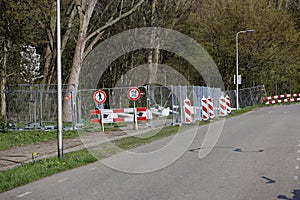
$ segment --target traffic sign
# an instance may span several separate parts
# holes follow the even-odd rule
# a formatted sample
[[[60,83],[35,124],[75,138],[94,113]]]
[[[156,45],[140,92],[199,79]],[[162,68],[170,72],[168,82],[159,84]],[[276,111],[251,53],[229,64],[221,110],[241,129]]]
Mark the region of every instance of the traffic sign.
[[[93,96],[95,103],[99,104],[103,104],[106,100],[107,96],[105,92],[102,90],[97,90],[94,94]]]
[[[141,94],[140,89],[136,87],[131,87],[133,88],[129,88],[127,95],[130,100],[134,101],[138,100],[141,96]]]

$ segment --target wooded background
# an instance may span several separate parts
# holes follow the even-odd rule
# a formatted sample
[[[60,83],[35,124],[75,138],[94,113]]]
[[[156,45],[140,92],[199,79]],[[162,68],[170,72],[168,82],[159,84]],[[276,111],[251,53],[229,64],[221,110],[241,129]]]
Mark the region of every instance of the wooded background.
[[[226,91],[235,89],[233,82],[236,67],[235,36],[238,31],[250,29],[254,29],[255,33],[239,35],[239,66],[240,73],[243,77],[241,88],[250,87],[256,85],[265,85],[268,94],[291,93],[300,92],[300,0],[159,0],[61,0],[63,84],[78,84],[81,64],[97,44],[116,34],[133,28],[148,27],[161,27],[176,30],[194,39],[205,48],[215,61],[222,75]],[[5,97],[4,93],[6,84],[25,83],[52,84],[56,82],[56,0],[0,0],[0,29],[1,113],[2,118],[5,118]],[[185,76],[191,84],[204,86],[205,84],[199,74],[194,72],[187,62],[181,58],[169,52],[156,49],[143,49],[126,54],[114,61],[99,82],[100,87],[113,87],[122,75],[136,66],[147,63],[149,65],[148,82],[154,82],[153,78],[157,70],[157,63],[171,66]],[[36,48],[36,53],[40,55],[39,68],[32,74],[31,60],[24,61],[22,54],[29,45]]]

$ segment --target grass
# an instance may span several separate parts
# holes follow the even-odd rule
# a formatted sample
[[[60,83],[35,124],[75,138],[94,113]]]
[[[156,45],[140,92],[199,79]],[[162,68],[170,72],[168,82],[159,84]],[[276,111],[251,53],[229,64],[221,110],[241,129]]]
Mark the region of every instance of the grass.
[[[82,151],[72,152],[64,155],[64,158],[60,159],[56,158],[49,158],[28,163],[0,173],[0,193],[14,188],[34,181],[50,175],[71,169],[97,161],[87,150],[80,150]]]
[[[50,141],[55,140],[57,137],[57,132],[55,131],[11,131],[4,133],[0,133],[0,150],[3,150],[18,146],[27,144],[31,144]],[[77,131],[64,131],[63,134],[64,134],[64,138],[73,138],[78,137],[78,135]]]

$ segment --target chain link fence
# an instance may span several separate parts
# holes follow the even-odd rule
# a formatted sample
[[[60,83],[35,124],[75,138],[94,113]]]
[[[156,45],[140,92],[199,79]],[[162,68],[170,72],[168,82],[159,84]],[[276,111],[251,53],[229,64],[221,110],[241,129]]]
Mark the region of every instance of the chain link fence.
[[[140,99],[136,101],[130,101],[127,95],[129,87],[101,88],[107,94],[107,100],[101,105],[95,103],[93,98],[94,94],[98,89],[81,90],[75,91],[74,85],[63,85],[63,97],[65,93],[72,94],[63,100],[65,101],[71,101],[72,121],[68,123],[64,122],[65,127],[75,128],[89,123],[91,118],[90,110],[101,108],[108,109],[140,107],[146,107],[148,111],[151,111],[151,116],[148,116],[147,125],[152,127],[179,124],[183,123],[185,119],[184,110],[184,100],[189,99],[193,108],[193,121],[201,120],[201,98],[209,96],[213,98],[213,102],[215,109],[216,115],[218,115],[219,107],[219,98],[225,95],[229,95],[232,107],[236,107],[236,95],[235,91],[222,92],[220,88],[213,88],[197,86],[142,86],[138,87],[142,94]],[[43,129],[48,127],[55,128],[57,121],[57,85],[22,85],[8,85],[6,92],[7,110],[7,115],[10,128],[29,128],[27,129],[38,128]],[[239,90],[239,102],[241,108],[261,103],[263,98],[266,94],[264,86],[258,86]]]
[[[251,106],[264,103],[263,102],[263,97],[267,96],[266,95],[265,85],[260,85],[255,87],[240,89],[239,92],[239,104],[240,108],[245,108],[243,107]],[[234,108],[236,108],[236,90],[232,90],[234,91],[229,91],[225,93],[230,97],[231,101],[231,106]]]
[[[89,111],[96,108],[107,109],[126,108],[130,108],[134,106],[139,107],[145,107],[151,112],[151,116],[148,116],[148,126],[154,127],[159,126],[163,126],[183,123],[185,119],[184,110],[184,100],[188,98],[191,102],[191,106],[197,108],[194,111],[194,120],[201,120],[201,98],[209,96],[213,98],[216,109],[219,105],[219,99],[224,93],[218,88],[214,88],[195,86],[140,86],[139,88],[142,94],[140,99],[134,102],[129,100],[127,93],[129,87],[109,88],[105,88],[101,89],[107,94],[107,101],[101,105],[96,104],[93,99],[93,94],[97,89],[87,90],[81,90],[77,92],[78,102],[77,106],[78,114],[78,118],[80,122],[86,122],[90,121],[91,116]]]
[[[35,128],[41,128],[44,126],[48,126],[54,128],[57,122],[57,85],[27,84],[18,84],[16,85],[8,85],[6,90],[7,112],[7,120],[9,124],[9,128],[17,127],[30,129]],[[68,92],[72,94],[70,99],[74,100],[75,94],[74,85],[69,86],[64,84],[62,87],[63,95]],[[75,120],[74,120],[70,126],[75,126]],[[74,88],[70,89],[67,88]]]

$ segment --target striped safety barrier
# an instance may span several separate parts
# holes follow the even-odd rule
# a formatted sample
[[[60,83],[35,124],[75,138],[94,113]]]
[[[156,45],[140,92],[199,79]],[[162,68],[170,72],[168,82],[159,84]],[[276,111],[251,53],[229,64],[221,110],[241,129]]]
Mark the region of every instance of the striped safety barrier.
[[[97,115],[97,118],[91,119],[91,123],[101,123],[102,125],[103,131],[104,129],[104,128],[103,124],[108,123],[128,122],[146,121],[147,119],[147,115],[146,111],[147,111],[146,107],[138,107],[136,108],[130,108],[110,109],[103,109],[91,110],[90,113],[92,115]]]
[[[230,98],[228,95],[225,97],[226,107],[227,114],[230,114],[231,112],[231,107]]]
[[[221,98],[220,96],[219,102],[220,106],[219,104],[220,112],[220,116],[227,116],[227,110],[226,103],[226,99],[222,96]]]
[[[263,100],[265,101],[277,99],[288,98],[295,98],[300,97],[300,93],[296,94],[288,94],[278,95],[266,97],[265,96]]]
[[[214,119],[215,118],[214,109],[213,101],[212,97],[208,96],[207,100],[208,104],[208,109],[209,117],[210,119]]]
[[[186,98],[184,101],[184,109],[185,119],[185,123],[188,124],[192,123],[192,109],[191,102],[190,100]]]
[[[209,118],[208,107],[208,103],[206,98],[204,96],[201,100],[202,114],[202,120],[207,121]]]
[[[269,101],[266,102],[267,105],[280,103],[284,103],[293,102],[300,101],[300,98],[290,98],[286,99],[277,99]]]

